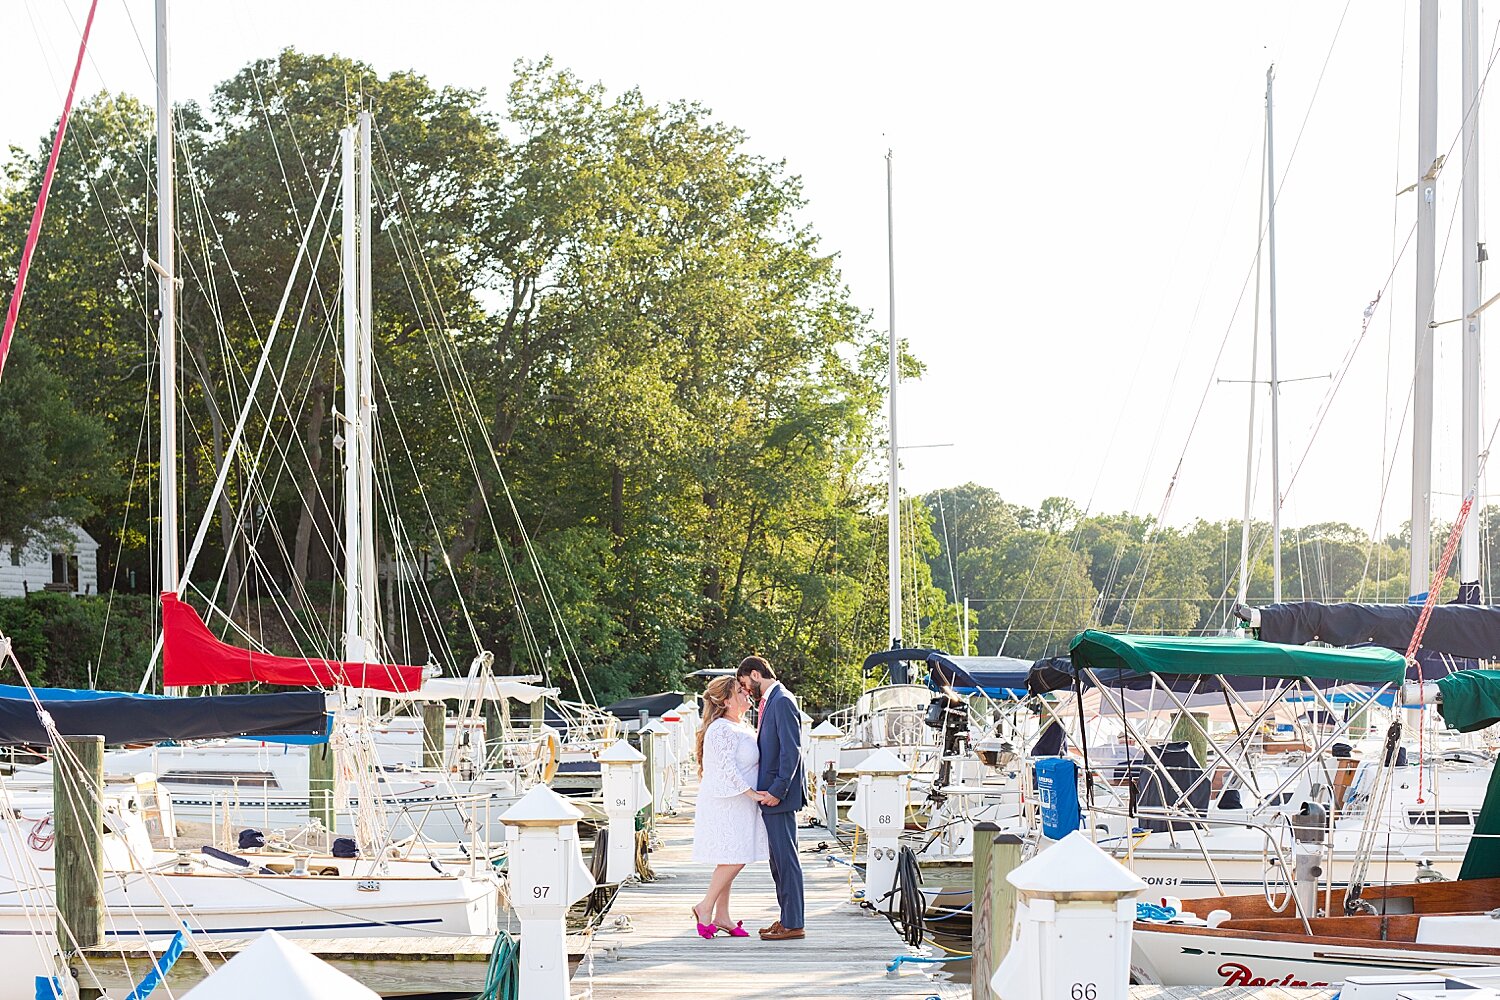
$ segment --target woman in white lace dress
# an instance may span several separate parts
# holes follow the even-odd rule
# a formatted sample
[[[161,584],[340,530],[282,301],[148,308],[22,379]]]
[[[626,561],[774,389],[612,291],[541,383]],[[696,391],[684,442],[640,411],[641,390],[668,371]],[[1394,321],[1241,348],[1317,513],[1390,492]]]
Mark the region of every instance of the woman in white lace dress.
[[[734,676],[713,679],[705,691],[704,717],[697,738],[701,781],[697,798],[693,860],[715,865],[706,896],[692,909],[700,936],[710,939],[721,931],[737,938],[749,935],[738,922],[731,919],[729,911],[730,889],[735,878],[747,863],[769,860],[767,831],[759,808],[765,794],[757,790],[759,752],[756,733],[742,721],[750,703]]]

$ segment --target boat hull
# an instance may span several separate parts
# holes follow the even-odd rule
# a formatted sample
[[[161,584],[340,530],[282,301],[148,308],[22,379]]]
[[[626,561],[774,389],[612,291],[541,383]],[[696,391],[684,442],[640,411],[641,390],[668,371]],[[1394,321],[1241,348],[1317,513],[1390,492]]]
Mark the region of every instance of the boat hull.
[[[1500,961],[1500,953],[1493,949],[1424,948],[1420,945],[1394,942],[1361,944],[1335,940],[1285,940],[1262,935],[1237,935],[1231,932],[1155,926],[1139,923],[1135,926],[1132,953],[1132,981],[1177,986],[1335,986],[1350,976],[1433,970],[1440,966],[1493,965]]]

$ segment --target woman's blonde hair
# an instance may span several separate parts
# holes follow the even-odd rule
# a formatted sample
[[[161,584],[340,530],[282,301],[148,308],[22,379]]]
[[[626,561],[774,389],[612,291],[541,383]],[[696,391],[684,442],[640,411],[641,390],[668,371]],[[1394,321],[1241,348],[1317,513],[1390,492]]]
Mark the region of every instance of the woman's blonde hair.
[[[703,747],[706,731],[713,722],[726,715],[728,701],[732,698],[737,685],[737,678],[732,675],[713,679],[705,688],[702,722],[696,736],[696,747],[700,779],[703,773]]]

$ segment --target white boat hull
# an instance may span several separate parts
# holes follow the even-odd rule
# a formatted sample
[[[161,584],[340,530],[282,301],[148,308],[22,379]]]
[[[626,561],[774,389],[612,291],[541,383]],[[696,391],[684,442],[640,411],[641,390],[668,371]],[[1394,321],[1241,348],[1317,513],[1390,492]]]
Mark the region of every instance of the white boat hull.
[[[1134,930],[1132,956],[1132,979],[1137,982],[1173,985],[1228,986],[1335,986],[1350,976],[1432,970],[1441,966],[1488,965],[1496,963],[1494,951],[1426,948],[1416,944],[1391,947],[1366,947],[1337,941],[1275,940],[1246,936],[1177,933],[1137,923]]]

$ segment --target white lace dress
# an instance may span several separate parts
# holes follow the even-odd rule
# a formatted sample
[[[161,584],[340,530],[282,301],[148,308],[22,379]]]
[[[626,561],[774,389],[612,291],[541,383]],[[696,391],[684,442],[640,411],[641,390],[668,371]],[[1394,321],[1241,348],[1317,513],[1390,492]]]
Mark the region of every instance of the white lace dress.
[[[703,738],[703,774],[697,799],[693,855],[695,861],[708,864],[744,864],[769,860],[767,832],[758,803],[743,793],[755,787],[758,778],[759,752],[756,733],[747,726],[721,718],[712,723]]]

